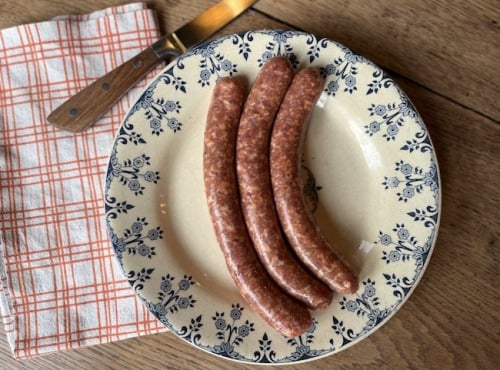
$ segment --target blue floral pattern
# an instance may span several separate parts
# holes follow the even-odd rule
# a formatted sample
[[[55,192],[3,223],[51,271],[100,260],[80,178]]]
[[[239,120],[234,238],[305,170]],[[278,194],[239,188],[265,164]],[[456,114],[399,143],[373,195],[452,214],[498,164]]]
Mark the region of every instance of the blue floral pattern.
[[[380,299],[377,295],[376,282],[370,279],[362,282],[360,289],[362,293],[357,293],[355,298],[342,297],[339,302],[341,310],[345,310],[365,319],[366,320],[362,328],[356,333],[353,329],[346,328],[343,321],[333,316],[332,321],[332,328],[336,334],[341,336],[342,341],[340,346],[344,346],[355,340],[368,332],[383,322],[388,317],[392,310],[392,307],[380,307]],[[335,344],[332,339],[331,344]]]
[[[396,227],[392,229],[393,236],[390,235],[381,231],[379,233],[379,239],[378,243],[382,244],[385,248],[382,252],[382,260],[388,263],[407,262],[413,260],[415,267],[418,271],[422,269],[430,249],[431,248],[427,240],[422,246],[419,240],[414,236],[412,236],[404,224],[396,224]]]
[[[341,87],[342,82],[344,86],[342,91],[351,94],[358,90],[357,83],[357,77],[359,70],[358,64],[370,64],[367,60],[346,48],[342,47],[341,48],[344,52],[343,56],[335,58],[332,62],[321,68],[322,75],[326,78],[330,80],[326,85],[326,91],[328,95],[335,96]],[[319,51],[314,54],[319,57]],[[333,79],[328,77],[336,77]]]
[[[184,275],[182,279],[179,280],[177,284],[174,283],[175,277],[168,274],[161,277],[161,281],[159,289],[157,292],[157,300],[153,302],[141,297],[148,308],[160,321],[167,326],[169,326],[169,316],[174,314],[182,310],[187,310],[195,307],[196,299],[193,298],[193,295],[186,293],[195,283],[192,278],[192,276]]]
[[[398,103],[393,102],[386,104],[371,104],[368,108],[370,115],[374,118],[369,124],[365,125],[365,131],[370,137],[381,132],[383,137],[388,141],[395,141],[400,129],[404,125],[408,118],[415,119],[416,113],[410,101],[402,95]]]
[[[420,194],[429,189],[432,193],[436,193],[438,189],[437,170],[435,166],[431,165],[428,169],[424,169],[401,160],[395,163],[395,170],[397,173],[393,176],[384,176],[384,180],[382,183],[385,189],[393,188],[396,189],[401,189],[396,193],[399,201],[406,202],[418,194]]]
[[[335,42],[302,32],[270,30],[246,32],[227,36],[201,45],[176,59],[152,81],[127,114],[117,134],[106,174],[105,214],[113,250],[128,282],[150,311],[175,334],[192,344],[215,355],[243,362],[266,364],[296,363],[336,353],[366,337],[387,321],[409,297],[424,271],[433,250],[440,218],[440,186],[438,166],[428,132],[413,104],[388,74],[363,57]],[[183,188],[169,188],[177,173],[173,170],[184,166],[191,182],[200,177],[186,160],[194,155],[186,145],[192,136],[200,137],[200,123],[192,117],[204,115],[211,89],[220,77],[256,72],[267,60],[278,55],[287,56],[295,69],[310,65],[318,68],[325,79],[326,110],[340,102],[356,102],[360,137],[374,147],[383,148],[389,158],[380,169],[375,185],[389,204],[391,217],[381,219],[369,236],[371,270],[366,272],[361,265],[359,290],[353,295],[337,295],[325,314],[313,314],[313,324],[307,332],[295,338],[286,338],[265,324],[244,301],[226,298],[191,260],[177,228],[182,224],[189,225],[189,234],[204,233],[195,215],[192,220],[181,219],[171,204]],[[322,189],[331,185],[325,180],[318,187],[312,170],[304,162],[305,190],[312,213],[321,205]],[[197,254],[205,252],[206,245],[197,245]],[[189,152],[190,157],[181,157],[182,152]]]
[[[109,163],[107,177],[109,181],[113,181],[113,177],[117,179],[119,183],[127,187],[135,196],[142,195],[146,188],[145,183],[151,183],[156,184],[160,178],[159,171],[149,170],[150,160],[151,159],[148,155],[144,154],[139,155],[134,158],[128,158],[122,161],[124,162],[119,162],[116,155],[116,151],[113,151]]]
[[[243,359],[244,357],[236,351],[236,347],[243,343],[244,339],[254,331],[254,323],[247,320],[241,323],[237,323],[242,317],[244,308],[238,304],[233,304],[228,317],[225,316],[225,312],[215,312],[215,314],[212,318],[216,330],[216,337],[221,343],[214,345],[212,349],[214,353],[222,355],[222,356],[237,359]]]
[[[172,114],[178,113],[179,115],[181,107],[179,101],[167,100],[161,97],[157,98],[152,98],[151,93],[144,95],[141,105],[144,110],[145,117],[149,122],[151,133],[158,136],[164,131],[162,124],[165,120],[168,128],[172,130],[174,133],[181,130],[182,123]]]
[[[123,258],[123,254],[126,253],[130,255],[137,255],[151,259],[152,257],[156,255],[155,251],[155,247],[148,244],[148,241],[155,241],[163,238],[163,230],[158,226],[153,228],[145,229],[148,224],[145,217],[138,217],[129,228],[125,229],[123,235],[120,236],[114,233],[111,234],[111,240],[113,244],[115,254],[120,262]]]

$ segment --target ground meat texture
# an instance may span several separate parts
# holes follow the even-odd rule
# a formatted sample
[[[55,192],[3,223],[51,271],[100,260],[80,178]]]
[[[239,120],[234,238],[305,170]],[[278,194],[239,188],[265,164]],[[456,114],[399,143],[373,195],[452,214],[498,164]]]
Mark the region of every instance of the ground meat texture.
[[[203,166],[205,189],[210,216],[218,243],[223,253],[228,270],[242,296],[252,309],[270,325],[284,335],[290,337],[299,335],[308,330],[312,323],[312,318],[307,308],[284,293],[270,277],[262,265],[254,249],[243,218],[236,179],[235,155],[236,137],[240,114],[246,92],[245,84],[240,78],[226,77],[220,79],[214,89],[208,113],[204,139]]]
[[[283,290],[312,309],[326,308],[331,302],[333,295],[332,291],[301,264],[283,238],[276,211],[272,192],[269,165],[269,143],[274,119],[282,100],[293,77],[293,70],[288,59],[284,57],[274,57],[266,62],[256,77],[245,103],[238,130],[236,152],[237,174],[243,212],[247,227],[249,233],[256,251],[262,263],[270,275]]]
[[[310,117],[316,102],[322,90],[324,82],[317,70],[312,68],[304,68],[296,74],[282,103],[276,118],[271,138],[270,157],[270,165],[272,185],[277,210],[281,224],[289,242],[302,262],[314,273],[333,290],[342,293],[354,293],[358,286],[358,279],[351,269],[339,254],[335,252],[332,246],[319,229],[311,212],[307,210],[301,187],[300,174],[300,163],[303,143]]]

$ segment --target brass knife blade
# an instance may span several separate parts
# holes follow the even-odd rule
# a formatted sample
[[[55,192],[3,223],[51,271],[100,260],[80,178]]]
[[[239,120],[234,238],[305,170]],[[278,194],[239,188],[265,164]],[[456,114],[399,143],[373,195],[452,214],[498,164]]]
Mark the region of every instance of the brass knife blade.
[[[204,41],[224,26],[229,23],[254,4],[258,0],[222,0],[188,23],[184,25],[171,34],[165,36],[137,55],[100,78],[74,95],[50,113],[47,118],[50,123],[61,129],[72,132],[81,132],[88,128],[134,85],[143,78],[146,73],[163,60],[169,61],[185,52],[192,47]]]
[[[192,47],[205,40],[212,35],[222,27],[234,19],[256,2],[256,0],[225,0],[216,4],[194,19],[171,34],[171,38],[175,39],[178,43],[176,46],[183,52]]]

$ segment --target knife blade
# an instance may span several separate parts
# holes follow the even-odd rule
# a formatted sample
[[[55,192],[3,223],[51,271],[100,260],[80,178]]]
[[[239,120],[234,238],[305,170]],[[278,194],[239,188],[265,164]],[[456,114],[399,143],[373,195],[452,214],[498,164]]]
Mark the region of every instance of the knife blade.
[[[174,32],[161,38],[152,45],[129,60],[95,81],[67,100],[49,114],[47,118],[48,122],[61,129],[71,132],[81,132],[88,128],[134,85],[143,78],[145,74],[162,61],[170,61],[208,38],[224,26],[229,23],[254,4],[258,0],[222,0]]]

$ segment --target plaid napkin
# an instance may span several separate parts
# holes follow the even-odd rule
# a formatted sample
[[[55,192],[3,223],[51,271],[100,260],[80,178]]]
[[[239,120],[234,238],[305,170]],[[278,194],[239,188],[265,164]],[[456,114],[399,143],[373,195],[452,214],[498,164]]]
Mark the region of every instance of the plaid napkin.
[[[45,117],[66,99],[94,80],[148,46],[160,36],[155,13],[139,2],[79,16],[63,16],[44,22],[13,27],[0,32],[0,309],[9,343],[16,358],[25,358],[50,352],[103,343],[166,330],[146,309],[134,294],[115,261],[105,225],[103,199],[106,167],[114,136],[126,111],[145,84],[159,69],[155,70],[88,131],[76,134],[61,131],[48,124]]]

